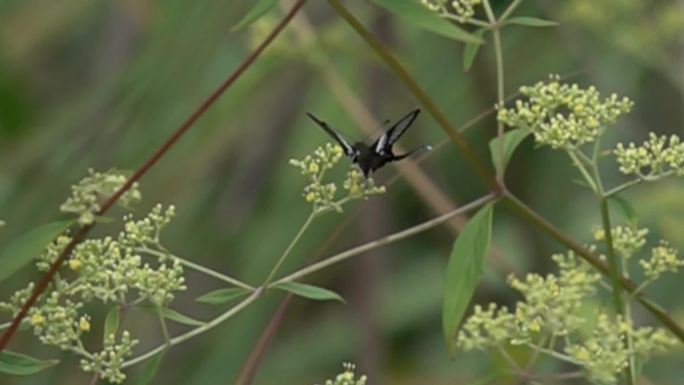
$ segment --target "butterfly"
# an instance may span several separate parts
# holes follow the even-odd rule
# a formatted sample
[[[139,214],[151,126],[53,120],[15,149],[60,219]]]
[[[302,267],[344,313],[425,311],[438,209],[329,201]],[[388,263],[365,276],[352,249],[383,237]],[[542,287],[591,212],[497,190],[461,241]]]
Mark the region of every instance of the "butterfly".
[[[311,113],[307,113],[308,117],[316,123],[339,144],[348,158],[350,158],[353,164],[357,164],[366,178],[373,172],[379,169],[389,162],[396,161],[406,158],[419,151],[432,149],[431,145],[423,145],[403,154],[397,155],[393,153],[392,147],[400,138],[412,124],[420,112],[420,109],[416,109],[403,117],[395,123],[381,136],[370,145],[360,141],[352,144],[340,133],[329,126],[326,122],[319,119]]]

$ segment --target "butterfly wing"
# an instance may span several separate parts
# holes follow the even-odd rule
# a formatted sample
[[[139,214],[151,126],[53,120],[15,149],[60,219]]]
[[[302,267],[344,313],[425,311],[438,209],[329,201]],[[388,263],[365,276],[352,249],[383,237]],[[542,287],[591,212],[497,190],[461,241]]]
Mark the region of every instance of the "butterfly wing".
[[[416,109],[403,117],[381,136],[372,146],[373,150],[378,154],[385,155],[391,155],[391,147],[406,131],[414,121],[420,112],[420,109]]]
[[[344,152],[348,157],[352,157],[355,151],[350,143],[339,133],[333,129],[325,122],[319,119],[312,114],[307,112],[308,117],[316,123],[322,128],[340,145]]]

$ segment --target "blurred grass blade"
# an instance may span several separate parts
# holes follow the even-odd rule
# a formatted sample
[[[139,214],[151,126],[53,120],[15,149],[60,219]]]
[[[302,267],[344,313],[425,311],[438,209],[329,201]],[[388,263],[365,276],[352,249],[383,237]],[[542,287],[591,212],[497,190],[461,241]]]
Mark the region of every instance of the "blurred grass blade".
[[[437,12],[431,11],[424,6],[420,4],[419,0],[371,0],[376,4],[402,17],[407,21],[428,31],[453,39],[467,43],[481,44],[482,40],[478,37],[453,24],[439,16]]]
[[[218,305],[227,303],[248,293],[248,291],[244,289],[240,288],[225,288],[212,291],[201,296],[196,299],[197,302],[214,305]]]
[[[39,226],[17,237],[8,245],[0,256],[0,282],[13,274],[22,267],[41,254],[49,243],[53,241],[56,237],[70,227],[73,221],[60,221]]]
[[[504,143],[504,161],[502,167],[505,169],[515,150],[531,132],[529,129],[519,128],[506,132],[503,137]],[[497,137],[490,141],[489,146],[490,151],[493,164],[498,169],[500,164],[499,160],[499,138]]]
[[[507,20],[505,24],[512,24],[525,26],[532,27],[554,27],[559,25],[559,23],[554,21],[541,19],[532,17],[515,17]]]
[[[464,48],[463,59],[463,63],[464,71],[469,71],[480,48],[481,44],[467,43]],[[472,34],[481,39],[483,36],[486,30],[484,29],[479,29]]]
[[[273,286],[274,288],[286,291],[291,293],[308,299],[325,301],[330,300],[345,302],[343,298],[335,292],[316,286],[293,282],[285,282]]]
[[[41,360],[25,355],[8,351],[2,351],[0,354],[0,373],[18,376],[32,375],[57,364],[60,361],[56,359],[46,360]]]
[[[456,333],[462,317],[472,297],[483,271],[484,258],[487,252],[491,237],[493,205],[489,204],[484,207],[472,218],[461,232],[454,243],[450,257],[445,282],[443,305],[443,331],[450,355],[453,356],[456,350]]]
[[[107,336],[113,334],[115,335],[118,330],[120,321],[120,312],[118,306],[114,306],[107,314],[105,319],[103,337],[106,341]]]
[[[255,21],[262,16],[272,8],[276,5],[276,0],[257,0],[256,4],[252,7],[248,13],[230,30],[234,32],[243,28]]]
[[[145,367],[140,379],[137,385],[149,385],[154,377],[156,373],[165,354],[166,350],[162,350],[162,351],[152,357],[149,361]]]

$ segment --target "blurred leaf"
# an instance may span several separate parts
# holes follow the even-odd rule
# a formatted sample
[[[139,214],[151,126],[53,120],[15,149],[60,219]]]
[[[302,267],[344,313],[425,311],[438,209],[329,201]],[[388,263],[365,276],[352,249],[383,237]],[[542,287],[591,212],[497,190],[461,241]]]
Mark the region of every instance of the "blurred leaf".
[[[456,332],[466,308],[469,303],[483,271],[484,258],[488,249],[491,237],[493,204],[488,204],[479,211],[467,224],[454,243],[450,257],[445,282],[443,309],[443,332],[451,357],[456,352]]]
[[[406,20],[424,29],[437,34],[460,41],[468,43],[481,44],[483,40],[472,34],[444,19],[436,12],[431,11],[415,0],[405,0],[401,1],[393,0],[371,0],[376,4],[402,17]]]
[[[197,302],[214,305],[217,305],[227,303],[248,293],[248,291],[244,289],[240,288],[225,288],[212,291],[201,296],[196,299]]]
[[[72,221],[60,221],[42,225],[27,232],[17,237],[8,245],[0,256],[0,281],[4,280],[43,252],[47,245],[68,228],[72,223]]]
[[[104,326],[103,339],[106,339],[108,335],[114,334],[118,331],[120,320],[120,312],[118,306],[114,306],[107,314],[105,320]]]
[[[57,364],[60,361],[56,359],[46,360],[41,360],[25,355],[8,351],[2,351],[0,354],[0,372],[7,374],[21,376],[34,374]]]
[[[2,220],[0,220],[0,228],[6,225],[6,223]]]
[[[146,385],[150,384],[156,373],[165,354],[166,350],[162,350],[162,351],[152,357],[148,362],[144,370],[140,380],[138,383],[140,385]]]
[[[234,32],[245,27],[255,21],[267,12],[276,5],[276,0],[257,0],[256,4],[250,9],[250,11],[230,30]]]
[[[631,225],[636,225],[637,221],[637,215],[635,210],[630,202],[623,198],[617,195],[612,195],[608,200],[615,202],[618,207],[622,213],[629,223]]]
[[[464,71],[468,71],[471,67],[478,52],[481,44],[467,43],[464,48],[463,59],[463,63]],[[478,29],[472,34],[481,39],[486,31],[485,29]]]
[[[141,308],[151,312],[155,313],[161,312],[162,316],[167,319],[183,324],[191,326],[202,326],[206,324],[206,323],[192,318],[181,313],[175,310],[165,307],[161,307],[159,308],[153,305],[142,305]]]
[[[533,27],[554,27],[560,24],[554,21],[541,19],[532,17],[515,17],[507,20],[505,24],[512,24]]]
[[[504,158],[503,167],[505,169],[516,148],[531,132],[529,129],[519,128],[506,132],[503,137],[504,143]],[[498,158],[499,154],[499,138],[497,137],[490,141],[489,146],[493,164],[498,170],[499,164]]]
[[[335,292],[322,288],[316,286],[293,282],[286,282],[275,285],[274,288],[286,291],[302,297],[314,300],[334,300],[342,302],[345,302],[343,298]]]

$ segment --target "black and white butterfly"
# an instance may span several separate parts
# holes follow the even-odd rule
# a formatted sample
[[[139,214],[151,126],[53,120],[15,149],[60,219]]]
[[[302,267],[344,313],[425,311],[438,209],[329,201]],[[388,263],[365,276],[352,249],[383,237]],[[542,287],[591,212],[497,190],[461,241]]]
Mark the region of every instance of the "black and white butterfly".
[[[433,149],[430,145],[421,146],[403,154],[395,155],[392,150],[392,147],[406,131],[411,125],[419,114],[420,109],[416,109],[400,119],[394,124],[381,136],[373,143],[369,146],[362,142],[357,142],[352,144],[340,133],[329,126],[326,122],[319,119],[311,113],[306,114],[328,133],[341,147],[346,155],[351,159],[352,163],[357,164],[366,177],[389,162],[401,160],[419,151]]]

